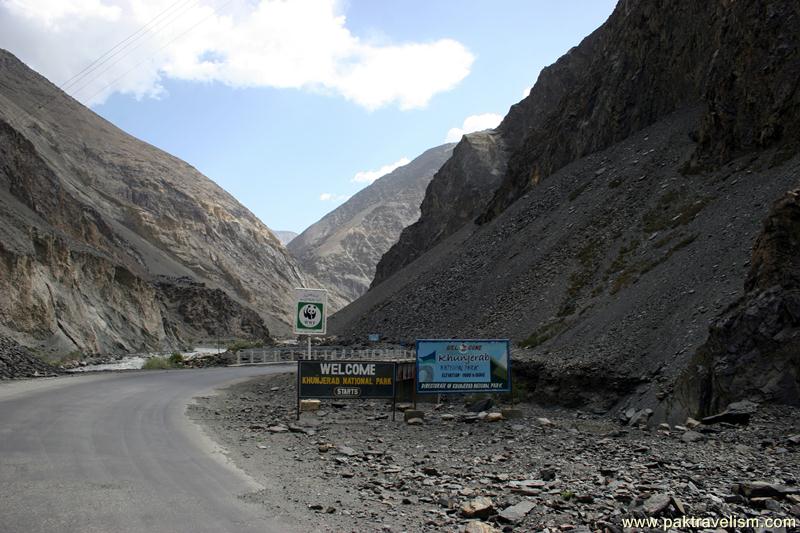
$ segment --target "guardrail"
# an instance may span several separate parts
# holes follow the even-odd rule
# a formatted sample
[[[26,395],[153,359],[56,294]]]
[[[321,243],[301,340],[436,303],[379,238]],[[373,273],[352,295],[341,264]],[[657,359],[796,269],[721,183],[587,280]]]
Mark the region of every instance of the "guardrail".
[[[414,350],[396,348],[380,349],[317,348],[316,348],[311,348],[311,359],[318,360],[405,360],[416,358]],[[307,348],[261,348],[243,349],[236,353],[236,366],[264,364],[282,362],[291,362],[309,359]]]

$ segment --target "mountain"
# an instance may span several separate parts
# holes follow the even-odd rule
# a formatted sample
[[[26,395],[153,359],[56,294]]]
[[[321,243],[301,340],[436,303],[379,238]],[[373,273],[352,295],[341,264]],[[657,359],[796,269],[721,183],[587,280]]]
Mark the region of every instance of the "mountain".
[[[306,282],[298,266],[266,226],[224,190],[184,162],[121,131],[74,100],[5,51],[0,51],[0,289],[0,333],[38,350],[104,352],[165,348],[215,336],[257,338],[289,331],[288,310],[291,305],[291,289]]]
[[[337,304],[334,309],[350,302],[365,292],[372,281],[378,261],[397,240],[403,228],[416,221],[420,215],[420,205],[425,195],[425,190],[434,174],[451,157],[454,144],[446,144],[428,150],[407,164],[380,178],[354,195],[340,206],[326,215],[289,243],[288,249],[305,271],[318,279],[328,288]]]
[[[477,216],[499,184],[506,157],[502,139],[492,131],[485,131],[465,135],[455,148],[451,146],[448,151],[454,153],[443,166],[429,169],[436,173],[436,179],[431,182],[432,175],[427,178],[428,185],[418,209],[419,202],[414,203],[416,215],[405,224],[399,238],[395,236],[390,243],[396,243],[381,257],[377,265],[372,286],[377,285],[400,268],[410,263],[442,238],[450,234]]]
[[[669,2],[660,0],[622,1],[604,24],[542,73],[527,98],[512,107],[500,126],[489,135],[496,150],[476,151],[466,137],[429,185],[419,222],[408,228],[381,261],[371,290],[332,318],[332,332],[355,340],[373,331],[388,339],[501,337],[516,340],[514,369],[536,400],[604,409],[653,408],[657,419],[679,420],[745,398],[800,403],[799,313],[787,287],[793,287],[792,260],[772,260],[780,274],[767,276],[758,287],[759,273],[749,273],[758,257],[782,257],[768,234],[783,235],[778,242],[797,242],[791,200],[779,200],[800,184],[800,90],[796,81],[800,75],[800,5],[786,0],[759,0],[751,2]],[[749,327],[743,340],[737,323]]]
[[[284,246],[287,246],[292,240],[298,236],[298,233],[291,231],[272,231],[275,235]]]

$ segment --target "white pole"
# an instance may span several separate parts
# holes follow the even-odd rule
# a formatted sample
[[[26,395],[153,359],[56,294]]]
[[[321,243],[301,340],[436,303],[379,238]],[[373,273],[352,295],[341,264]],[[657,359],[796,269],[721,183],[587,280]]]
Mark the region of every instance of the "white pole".
[[[308,346],[307,355],[307,359],[310,360],[311,360],[311,335],[307,336],[307,348]]]

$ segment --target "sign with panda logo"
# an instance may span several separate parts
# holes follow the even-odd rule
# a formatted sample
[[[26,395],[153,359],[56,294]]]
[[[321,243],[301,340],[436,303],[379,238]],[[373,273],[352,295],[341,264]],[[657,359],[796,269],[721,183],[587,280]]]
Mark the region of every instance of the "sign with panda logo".
[[[327,307],[327,291],[323,289],[296,288],[295,291],[295,314],[293,322],[294,326],[293,330],[295,334],[315,335],[324,335],[326,331]]]

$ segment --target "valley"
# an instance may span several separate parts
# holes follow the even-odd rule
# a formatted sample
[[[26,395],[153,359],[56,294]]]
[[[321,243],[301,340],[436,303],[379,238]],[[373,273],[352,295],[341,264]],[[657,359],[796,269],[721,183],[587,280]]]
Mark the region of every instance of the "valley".
[[[261,0],[240,5],[224,17],[206,2],[198,41],[154,41],[159,51],[121,75],[97,102],[37,69],[56,48],[19,39],[37,16],[32,7],[0,3],[0,27],[15,19],[20,27],[0,38],[0,529],[15,532],[309,531],[458,532],[796,531],[800,511],[800,5],[790,0],[678,2],[623,0],[563,49],[558,33],[530,32],[530,43],[506,29],[526,18],[507,7],[464,2],[462,17],[426,5],[412,25],[392,8],[310,0],[308,5]],[[58,9],[40,21],[54,36],[101,16],[111,26],[142,16],[129,4],[109,1],[104,10],[69,19]],[[506,94],[523,73],[526,88],[501,115],[490,111],[482,96]],[[133,41],[158,36],[163,15],[193,8],[176,1],[129,37]],[[80,79],[127,49],[127,38],[75,76]],[[533,27],[556,6],[517,6]],[[387,20],[420,34],[393,43]],[[483,9],[487,27],[463,29],[475,9]],[[140,77],[139,85],[113,86],[130,72]],[[544,63],[541,39],[559,51]],[[579,18],[561,16],[565,36]],[[457,40],[469,37],[480,53],[474,54]]]

